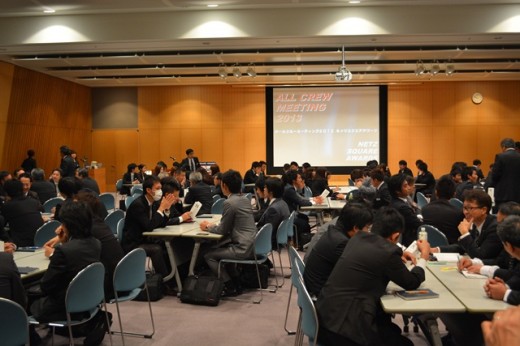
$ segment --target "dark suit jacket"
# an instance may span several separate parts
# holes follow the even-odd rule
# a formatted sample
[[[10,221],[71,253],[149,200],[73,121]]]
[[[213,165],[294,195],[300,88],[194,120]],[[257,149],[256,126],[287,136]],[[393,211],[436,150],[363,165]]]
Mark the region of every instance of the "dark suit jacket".
[[[360,232],[349,240],[345,249],[337,262],[319,296],[316,305],[320,326],[330,331],[341,335],[360,345],[382,345],[375,316],[383,313],[379,300],[385,293],[387,285],[390,280],[407,290],[415,289],[425,280],[425,274],[422,268],[414,267],[410,272],[401,260],[402,250],[377,234],[364,232]]]
[[[69,284],[75,276],[88,265],[100,261],[101,247],[101,242],[93,237],[78,239],[71,238],[68,242],[56,247],[53,254],[50,258],[50,262],[48,268],[41,281],[41,289],[44,296],[32,304],[31,311],[37,320],[41,322],[46,322],[54,320],[62,315],[65,319],[65,295]]]
[[[328,190],[330,194],[329,197],[332,197],[332,191],[329,187],[327,179],[319,178],[311,181],[310,187],[312,191],[312,196],[319,196],[324,190]]]
[[[186,170],[187,174],[187,178],[189,179],[189,172],[191,172],[191,169],[189,164],[189,160],[186,156],[181,162],[181,166],[180,167],[185,170]],[[195,170],[199,168],[200,167],[200,163],[198,157],[193,157],[194,162],[195,166]]]
[[[496,217],[490,214],[486,218],[479,236],[476,240],[470,235],[463,238],[456,244],[445,246],[441,246],[440,248],[442,252],[450,252],[467,253],[472,258],[476,257],[482,260],[496,259],[500,253],[503,247],[496,231],[497,225]]]
[[[494,197],[497,204],[508,201],[520,202],[520,185],[519,181],[520,173],[520,154],[514,150],[508,150],[504,152],[496,155],[492,173],[493,186],[495,187],[494,193]]]
[[[428,171],[423,174],[417,176],[416,179],[415,183],[426,184],[426,186],[424,187],[420,187],[416,186],[416,190],[417,192],[421,192],[426,195],[433,195],[434,190],[436,181],[432,173]]]
[[[180,217],[183,213],[183,209],[182,202],[178,202],[180,203],[175,204],[170,207],[170,213],[169,218],[167,222],[167,225],[177,225],[181,223],[180,221]]]
[[[32,169],[37,168],[37,163],[35,159],[31,157],[27,157],[29,158],[24,159],[21,165],[24,171],[30,174],[32,170]]]
[[[122,178],[123,185],[120,191],[121,194],[125,194],[128,195],[130,194],[131,186],[128,186],[133,183],[133,181],[134,180],[138,180],[137,174],[134,174],[134,179],[132,180],[132,174],[127,172],[127,173],[124,174]]]
[[[450,244],[456,244],[461,233],[458,230],[458,226],[464,217],[462,211],[452,205],[447,200],[439,199],[431,202],[422,208],[421,213],[425,224],[431,225],[437,228],[446,235]]]
[[[34,246],[34,237],[37,229],[44,224],[40,211],[41,206],[39,201],[32,198],[22,197],[17,197],[5,203],[2,209],[2,213],[5,219],[5,221],[9,223],[10,232],[12,240],[17,246]]]
[[[19,304],[25,309],[27,301],[24,288],[21,281],[19,272],[11,254],[3,252],[0,252],[0,297],[12,300]]]
[[[141,233],[152,231],[156,228],[165,227],[168,220],[168,216],[163,216],[156,211],[160,203],[155,202],[150,206],[145,195],[143,195],[133,201],[126,213],[123,231],[123,238],[121,244],[125,252],[128,252],[136,248],[141,244],[147,242],[147,239]],[[152,211],[152,215],[150,219],[150,208]]]
[[[297,192],[293,185],[287,184],[284,189],[283,198],[289,207],[289,209],[291,212],[298,209],[301,206],[310,206],[313,204],[312,203],[309,199],[305,198]]]
[[[257,182],[258,177],[255,173],[253,169],[249,169],[245,174],[243,180],[244,184],[253,184]]]
[[[30,190],[36,192],[38,195],[39,200],[42,205],[49,199],[57,196],[55,184],[48,181],[33,181]]]
[[[197,183],[197,184],[190,186],[189,190],[184,199],[184,203],[188,204],[192,204],[198,201],[202,203],[202,206],[199,211],[198,215],[211,213],[211,208],[213,204],[213,194],[210,186],[202,182]]]
[[[410,168],[406,167],[405,169],[401,170],[399,170],[399,174],[404,174],[410,176],[412,176],[413,178],[414,175]]]
[[[338,228],[332,224],[320,238],[313,247],[306,261],[304,275],[305,284],[309,293],[310,294],[318,297],[321,290],[325,284],[338,260],[342,254],[349,240],[350,239],[346,233]]]
[[[373,202],[373,207],[374,209],[378,209],[384,206],[389,206],[392,200],[388,187],[388,185],[386,182],[382,182],[378,189],[376,189],[376,194],[375,198]]]
[[[402,233],[402,239],[401,243],[405,246],[409,246],[413,241],[417,239],[417,228],[423,224],[420,220],[415,213],[413,208],[406,202],[398,198],[393,198],[391,204],[392,207],[399,211],[399,213],[403,216],[405,223],[405,227]]]
[[[274,244],[276,244],[276,237],[278,228],[282,221],[290,217],[290,213],[289,208],[286,202],[282,198],[278,198],[269,204],[267,208],[260,218],[260,219],[257,223],[257,228],[259,229],[267,223],[271,223],[273,227],[272,238]]]
[[[99,187],[96,181],[96,180],[93,179],[89,177],[84,177],[86,178],[81,179],[81,183],[83,188],[89,189],[95,192],[99,195],[100,193]]]
[[[471,190],[475,188],[483,189],[483,187],[479,184],[474,184],[470,181],[469,180],[459,184],[456,189],[455,196],[455,198],[460,199],[458,200],[464,201],[464,194],[466,190]]]
[[[71,156],[67,155],[63,157],[61,161],[60,168],[62,171],[62,177],[74,177],[75,175],[75,171],[78,167],[77,163]]]

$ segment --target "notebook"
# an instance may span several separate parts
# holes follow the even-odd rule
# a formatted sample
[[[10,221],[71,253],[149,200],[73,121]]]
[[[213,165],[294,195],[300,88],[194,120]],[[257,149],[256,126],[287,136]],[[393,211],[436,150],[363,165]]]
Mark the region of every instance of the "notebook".
[[[462,270],[461,273],[466,277],[464,278],[475,279],[487,279],[488,277],[484,275],[473,273],[471,273],[466,270]]]
[[[190,211],[191,218],[194,220],[202,206],[202,203],[198,201],[196,201],[193,205]]]
[[[427,289],[418,289],[416,290],[404,290],[396,291],[395,294],[401,298],[407,300],[416,300],[423,299],[438,298],[439,294],[432,291],[433,290]]]

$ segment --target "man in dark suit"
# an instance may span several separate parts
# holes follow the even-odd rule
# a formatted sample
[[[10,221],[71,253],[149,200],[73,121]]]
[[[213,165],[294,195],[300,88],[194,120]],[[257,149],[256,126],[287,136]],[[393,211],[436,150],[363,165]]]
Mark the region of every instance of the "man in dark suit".
[[[37,229],[43,225],[43,221],[40,210],[41,206],[39,200],[23,196],[23,184],[18,180],[10,180],[5,183],[5,189],[10,199],[2,206],[2,214],[9,225],[10,232],[12,240],[18,247],[29,246],[34,246],[34,237]]]
[[[388,186],[384,180],[384,173],[379,169],[375,169],[370,173],[372,184],[376,190],[376,195],[373,204],[373,208],[377,210],[382,207],[390,205],[392,198],[389,191]]]
[[[180,186],[176,180],[172,177],[166,177],[161,180],[161,186],[162,192],[165,197],[171,194],[174,196],[174,200],[169,210],[165,211],[165,213],[169,218],[166,225],[178,225],[182,223],[191,219],[191,215],[189,211],[187,212],[183,212],[183,205],[182,201],[179,197],[180,193]]]
[[[409,246],[417,237],[417,228],[423,224],[423,223],[417,216],[414,210],[407,200],[407,196],[409,195],[409,185],[406,178],[406,175],[399,174],[391,177],[388,182],[388,188],[392,197],[391,206],[394,208],[403,216],[405,224],[402,234],[402,239],[401,243],[405,246]]]
[[[96,180],[92,179],[88,174],[88,169],[84,168],[78,170],[79,179],[81,180],[81,184],[83,188],[93,191],[99,195],[100,194],[100,190]]]
[[[264,212],[257,223],[257,228],[259,229],[266,224],[270,222],[273,227],[272,238],[273,248],[277,249],[277,230],[282,221],[289,218],[290,214],[289,208],[287,204],[282,198],[284,189],[281,179],[277,178],[269,178],[265,180],[265,189],[268,199],[268,205]]]
[[[460,200],[464,200],[464,193],[468,190],[475,189],[483,189],[482,185],[478,183],[479,178],[477,174],[477,169],[473,166],[467,166],[463,168],[462,178],[463,182],[457,186],[455,194],[455,198]]]
[[[318,297],[321,290],[325,284],[336,263],[342,254],[349,240],[360,231],[368,232],[368,229],[373,220],[373,214],[366,205],[353,203],[354,204],[347,204],[343,207],[335,224],[330,226],[313,247],[306,261],[304,276],[305,284],[309,293],[312,296]]]
[[[209,223],[207,220],[200,223],[200,230],[223,235],[217,246],[208,251],[204,257],[206,262],[214,274],[218,275],[219,261],[222,259],[251,259],[253,256],[253,246],[257,229],[254,222],[250,200],[244,195],[240,194],[241,190],[242,178],[238,171],[229,170],[222,175],[222,189],[227,198],[224,204],[224,211],[219,225]],[[224,291],[224,295],[234,296],[240,293],[239,277],[233,265],[222,267],[220,273],[225,285]]]
[[[392,281],[407,290],[416,289],[425,279],[424,269],[431,250],[427,241],[418,241],[418,248],[421,254],[416,266],[410,272],[402,260],[402,250],[396,244],[404,224],[402,217],[395,209],[384,207],[376,214],[371,232],[359,232],[349,240],[346,247],[331,273],[317,300],[316,305],[320,326],[318,336],[320,344],[331,346],[340,345],[414,345],[411,341],[401,335],[399,328],[391,323],[391,317],[382,310],[379,299],[385,293],[388,282]]]
[[[203,182],[202,174],[199,172],[192,172],[189,178],[190,182],[190,186],[188,192],[185,197],[184,202],[187,204],[193,204],[198,200],[202,205],[197,215],[206,214],[210,214],[213,203],[213,194],[210,186]]]
[[[513,201],[520,203],[520,185],[519,181],[520,173],[520,153],[515,150],[515,142],[510,138],[505,138],[501,142],[502,153],[496,155],[494,165],[493,164],[492,177],[493,185],[495,188],[494,192],[495,204],[498,207],[502,202]]]
[[[253,163],[252,161],[251,169],[250,169],[245,173],[243,182],[245,183],[243,184],[255,184],[261,172],[261,168],[262,166],[258,161],[254,161]],[[246,192],[252,192],[254,191],[254,187],[247,187],[243,190]]]
[[[451,199],[455,192],[455,184],[450,175],[444,175],[439,180],[436,185],[435,191],[436,199],[432,201],[422,208],[421,213],[422,214],[424,223],[435,227],[445,234],[450,244],[457,243],[457,240],[460,235],[458,227],[464,216],[460,209],[450,204],[449,199]]]
[[[407,166],[407,161],[403,160],[400,160],[399,163],[399,170],[398,174],[404,174],[410,176],[414,176],[413,172]]]
[[[28,173],[22,173],[18,178],[22,184],[23,188],[23,196],[29,198],[30,198],[37,200],[40,204],[40,200],[38,195],[35,191],[31,191],[32,181],[31,175]],[[41,208],[41,211],[43,211],[43,208]]]
[[[182,160],[181,163],[181,168],[185,170],[188,177],[189,177],[191,172],[195,172],[200,166],[199,158],[194,156],[194,150],[190,148],[186,150],[186,153],[187,157]]]
[[[492,202],[490,197],[484,190],[468,190],[465,195],[463,210],[465,218],[460,224],[458,228],[460,235],[456,244],[432,248],[432,252],[449,252],[466,253],[472,258],[476,257],[482,260],[495,260],[500,253],[502,248],[502,244],[496,232],[497,224],[495,215],[490,215],[491,206]]]
[[[132,202],[126,213],[123,231],[123,238],[121,244],[125,252],[129,252],[138,247],[143,248],[151,259],[155,270],[159,273],[164,276],[168,275],[168,269],[165,261],[163,248],[164,244],[160,241],[144,237],[141,233],[153,231],[156,228],[165,227],[169,217],[165,214],[165,210],[169,210],[174,201],[174,196],[170,195],[162,198],[162,193],[160,180],[154,176],[147,176],[143,184],[143,194]]]
[[[13,259],[12,253],[4,252],[0,252],[0,297],[12,300],[16,302],[24,308],[26,307],[27,300],[18,269]]]
[[[71,152],[71,150],[66,146],[64,145],[60,147],[60,152],[62,156],[60,167],[60,168],[62,172],[62,177],[74,177],[75,175],[76,167],[77,169],[76,163],[72,157],[70,156]]]

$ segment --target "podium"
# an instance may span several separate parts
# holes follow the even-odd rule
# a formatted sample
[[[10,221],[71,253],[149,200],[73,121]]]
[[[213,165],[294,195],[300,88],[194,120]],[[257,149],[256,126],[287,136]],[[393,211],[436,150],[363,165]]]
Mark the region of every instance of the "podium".
[[[106,192],[106,169],[103,167],[95,169],[89,169],[89,177],[95,180],[97,183],[100,190],[100,194]]]

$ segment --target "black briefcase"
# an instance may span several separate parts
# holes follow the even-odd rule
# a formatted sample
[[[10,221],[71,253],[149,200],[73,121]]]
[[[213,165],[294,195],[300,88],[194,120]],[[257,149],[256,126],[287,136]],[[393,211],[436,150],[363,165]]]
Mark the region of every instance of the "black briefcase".
[[[181,302],[191,304],[213,306],[218,306],[223,288],[223,284],[222,280],[211,276],[188,276],[183,283],[183,288],[180,297]]]
[[[163,285],[163,278],[161,274],[155,273],[153,274],[147,274],[146,281],[149,296],[151,301],[157,301],[163,298],[164,294]],[[144,287],[134,300],[139,301],[147,301],[147,296]]]

